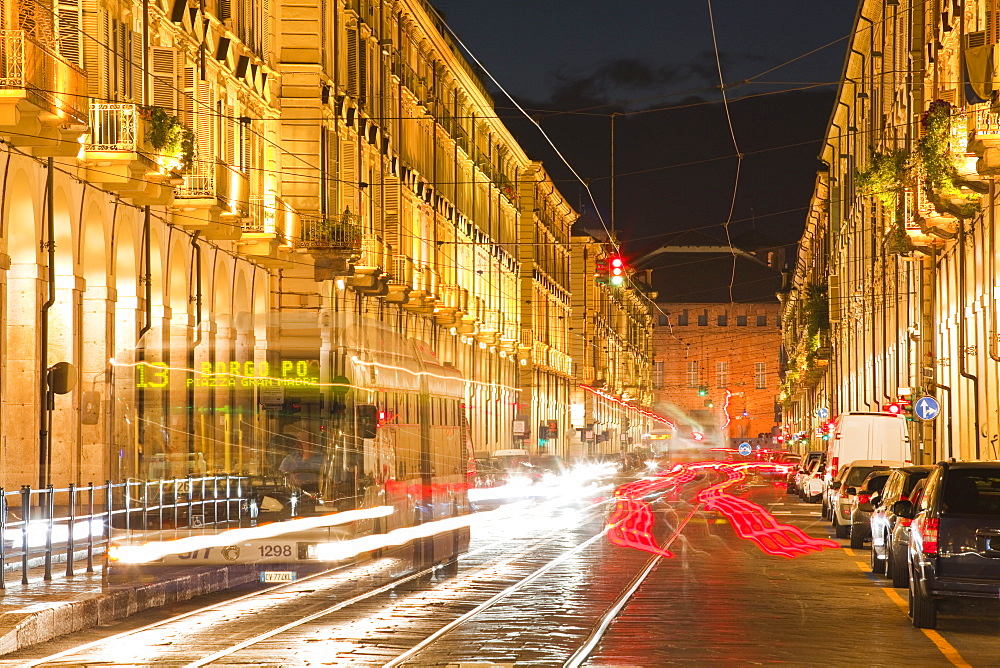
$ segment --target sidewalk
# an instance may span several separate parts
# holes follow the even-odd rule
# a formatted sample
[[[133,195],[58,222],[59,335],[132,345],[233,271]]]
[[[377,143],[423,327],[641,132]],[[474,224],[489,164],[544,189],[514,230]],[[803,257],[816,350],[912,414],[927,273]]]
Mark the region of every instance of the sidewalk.
[[[28,584],[21,584],[19,576],[14,582],[7,581],[5,590],[0,590],[0,655],[41,643],[61,635],[119,620],[146,609],[168,605],[200,595],[222,590],[259,579],[260,565],[240,564],[198,567],[160,567],[153,573],[138,568],[127,578],[116,575],[105,583],[103,558],[93,573],[80,572],[70,577],[55,572],[51,581],[43,581],[43,568],[31,569]]]

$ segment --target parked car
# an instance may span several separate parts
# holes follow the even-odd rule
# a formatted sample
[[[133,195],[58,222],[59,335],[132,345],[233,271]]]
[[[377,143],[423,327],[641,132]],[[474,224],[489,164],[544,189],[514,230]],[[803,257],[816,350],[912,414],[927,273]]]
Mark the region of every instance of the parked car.
[[[909,609],[913,625],[918,628],[936,628],[938,600],[942,598],[983,598],[996,599],[1000,584],[1000,462],[959,462],[949,461],[936,464],[928,476],[923,493],[916,506],[909,501],[897,501],[894,508],[898,516],[912,519],[908,549],[908,562],[910,570]]]
[[[794,471],[794,478],[792,482],[792,489],[788,490],[791,493],[795,493],[803,497],[803,483],[808,476],[813,465],[817,461],[825,458],[825,451],[819,450],[808,452],[802,455],[798,466]]]
[[[829,483],[823,497],[837,538],[848,538],[852,522],[851,515],[854,498],[858,486],[875,470],[887,470],[904,465],[903,462],[890,462],[878,460],[858,460],[841,467],[836,478]]]
[[[820,501],[825,483],[826,462],[825,457],[821,457],[813,462],[810,468],[805,475],[802,484],[802,491],[801,496],[803,500],[809,503],[816,503]]]
[[[893,587],[904,587],[908,585],[907,550],[909,535],[910,519],[898,517],[893,509],[896,502],[906,500],[916,503],[924,481],[932,467],[928,465],[904,467],[893,470],[882,491],[877,498],[873,498],[874,509],[870,519],[870,528],[872,544],[871,557],[872,572],[887,575],[892,581]]]
[[[851,549],[862,549],[865,542],[871,540],[870,521],[873,510],[872,498],[880,493],[885,485],[892,471],[886,470],[876,470],[869,474],[861,484],[855,489],[853,495],[851,489],[846,490],[853,499],[850,516],[849,540]]]

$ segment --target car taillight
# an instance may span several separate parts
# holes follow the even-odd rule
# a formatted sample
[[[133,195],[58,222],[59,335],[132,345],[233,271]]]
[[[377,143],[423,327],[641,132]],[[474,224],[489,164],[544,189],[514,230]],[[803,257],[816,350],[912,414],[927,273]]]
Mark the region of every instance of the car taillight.
[[[920,533],[922,540],[922,553],[929,555],[936,555],[938,552],[938,532],[939,520],[935,518],[922,518],[915,521],[914,528]]]
[[[857,500],[859,504],[863,504],[868,503],[871,501],[872,494],[868,493],[859,493],[857,496]]]
[[[907,518],[899,518],[898,521],[900,522],[901,526],[908,527],[911,525],[912,520]]]

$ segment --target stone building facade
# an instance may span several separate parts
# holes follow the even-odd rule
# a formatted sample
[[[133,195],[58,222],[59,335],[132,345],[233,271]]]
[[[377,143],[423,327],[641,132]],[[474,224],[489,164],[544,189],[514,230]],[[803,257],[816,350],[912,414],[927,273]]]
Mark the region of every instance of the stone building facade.
[[[392,404],[387,389],[411,376],[431,383],[462,379],[461,397],[419,407],[436,415],[456,410],[470,451],[512,447],[516,417],[528,413],[530,425],[553,419],[561,426],[546,451],[569,455],[571,394],[577,383],[569,344],[571,318],[569,227],[576,216],[537,161],[533,163],[498,119],[481,76],[462,56],[438,13],[423,0],[316,0],[183,3],[159,0],[110,4],[87,0],[50,4],[19,0],[2,4],[4,62],[0,74],[0,203],[0,484],[86,483],[164,475],[153,463],[182,459],[177,475],[195,472],[264,474],[267,446],[302,400],[334,413],[347,404],[379,405],[389,420],[414,413],[414,406]],[[62,364],[71,363],[77,380],[67,393],[48,395]],[[285,375],[277,387],[264,388],[276,371]]]

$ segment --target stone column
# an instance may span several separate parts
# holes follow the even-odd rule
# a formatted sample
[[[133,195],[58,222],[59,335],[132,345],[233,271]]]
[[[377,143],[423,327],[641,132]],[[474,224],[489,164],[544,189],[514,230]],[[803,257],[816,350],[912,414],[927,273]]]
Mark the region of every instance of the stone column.
[[[5,386],[6,407],[10,416],[20,416],[5,423],[3,447],[0,451],[4,488],[14,489],[24,484],[36,485],[38,477],[39,453],[40,372],[39,310],[44,300],[44,268],[36,264],[14,264],[7,273],[7,314],[16,313],[17,317],[6,320],[7,336],[5,362],[6,369]]]

